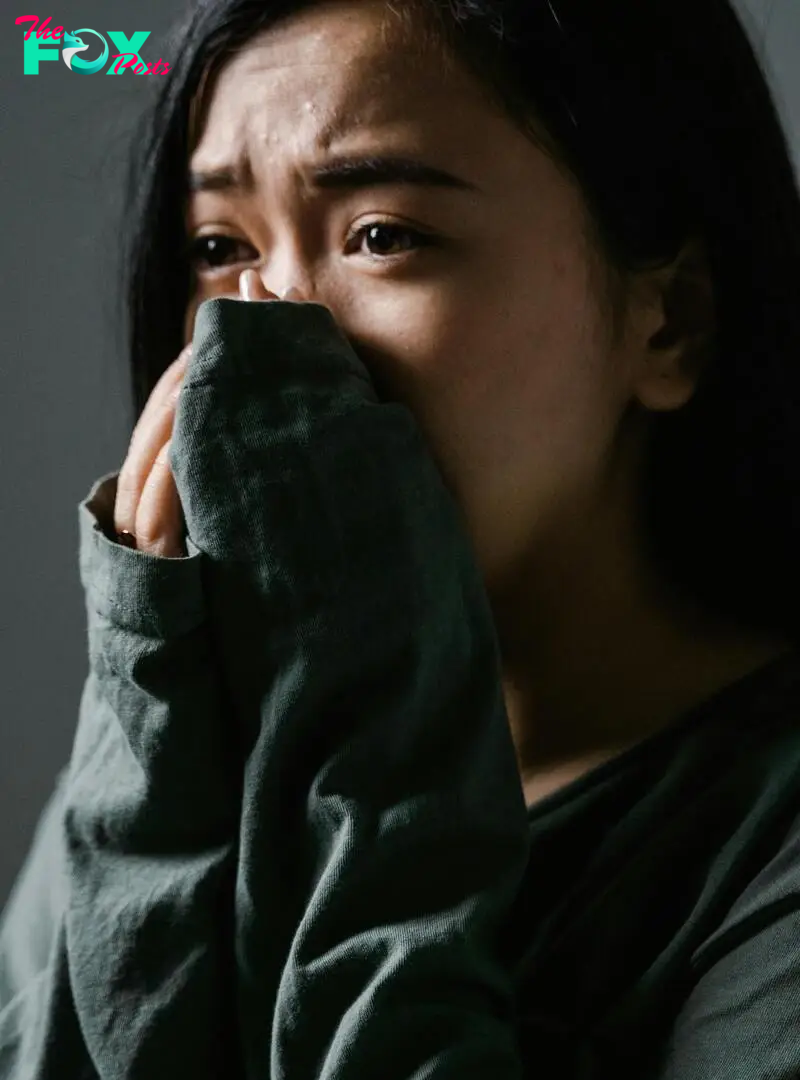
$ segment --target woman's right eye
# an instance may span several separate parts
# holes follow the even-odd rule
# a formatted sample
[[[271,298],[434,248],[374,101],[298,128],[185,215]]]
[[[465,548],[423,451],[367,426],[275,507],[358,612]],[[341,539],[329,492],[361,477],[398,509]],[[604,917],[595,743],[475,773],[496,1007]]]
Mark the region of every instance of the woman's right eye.
[[[238,249],[248,248],[252,251],[252,246],[239,239],[218,234],[209,234],[194,238],[189,245],[189,259],[192,267],[199,270],[206,269],[216,269],[231,263],[231,255],[235,256],[233,262],[237,261],[235,257]],[[242,262],[254,261],[256,257],[246,255],[238,260]]]

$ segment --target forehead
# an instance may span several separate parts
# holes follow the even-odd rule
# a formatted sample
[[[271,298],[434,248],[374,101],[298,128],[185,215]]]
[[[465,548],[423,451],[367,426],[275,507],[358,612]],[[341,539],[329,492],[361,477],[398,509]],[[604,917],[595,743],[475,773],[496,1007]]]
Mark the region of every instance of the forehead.
[[[310,154],[330,149],[334,143],[369,129],[406,139],[412,132],[441,139],[478,110],[488,110],[480,86],[425,34],[397,16],[388,4],[374,0],[329,0],[295,14],[256,37],[222,67],[204,95],[203,112],[192,164],[205,166],[255,149],[266,150],[272,144]]]

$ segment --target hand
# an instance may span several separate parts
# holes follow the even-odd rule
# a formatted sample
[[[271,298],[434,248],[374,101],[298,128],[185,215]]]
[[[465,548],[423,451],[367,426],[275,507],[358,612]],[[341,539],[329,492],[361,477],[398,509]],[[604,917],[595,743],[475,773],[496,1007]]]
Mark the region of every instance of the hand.
[[[159,379],[135,427],[125,461],[119,474],[114,514],[114,526],[117,533],[128,532],[136,549],[157,556],[171,558],[185,557],[186,551],[183,542],[185,527],[183,513],[169,460],[176,407],[193,346],[187,345]],[[280,298],[265,288],[259,275],[254,270],[247,270],[240,277],[240,294],[228,298],[248,300],[276,300]],[[287,300],[299,299],[299,293],[292,289],[283,296]]]

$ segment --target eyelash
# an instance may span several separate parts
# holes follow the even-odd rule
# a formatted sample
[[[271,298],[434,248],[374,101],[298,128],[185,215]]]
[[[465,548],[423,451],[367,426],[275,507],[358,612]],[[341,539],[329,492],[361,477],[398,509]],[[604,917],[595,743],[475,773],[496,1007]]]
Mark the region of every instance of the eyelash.
[[[373,229],[380,229],[395,235],[413,238],[413,248],[404,252],[386,255],[368,255],[372,259],[385,263],[397,259],[402,258],[412,250],[431,246],[435,242],[431,236],[409,227],[390,222],[377,220],[365,224],[354,231],[347,237],[347,245],[350,246],[354,240],[358,240],[365,236]],[[203,245],[212,239],[223,246],[230,244],[234,246],[246,242],[221,234],[208,234],[196,238],[189,243],[188,253],[191,264],[197,269],[203,269],[202,264],[209,261],[203,254]],[[210,271],[222,269],[222,266],[210,266]]]

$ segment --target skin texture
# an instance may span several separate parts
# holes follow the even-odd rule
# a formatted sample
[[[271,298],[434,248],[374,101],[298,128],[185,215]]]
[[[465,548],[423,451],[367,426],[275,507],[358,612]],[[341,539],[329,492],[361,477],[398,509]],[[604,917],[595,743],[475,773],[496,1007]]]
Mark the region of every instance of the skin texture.
[[[526,797],[529,804],[675,719],[695,703],[784,650],[782,642],[752,640],[737,628],[720,625],[660,581],[646,560],[638,523],[638,483],[651,413],[682,407],[695,390],[700,350],[714,329],[701,248],[690,245],[671,268],[616,279],[601,259],[580,189],[558,164],[491,104],[477,82],[457,64],[420,63],[383,3],[334,0],[310,8],[250,42],[214,79],[189,167],[195,173],[246,163],[250,187],[194,193],[186,206],[189,237],[227,237],[223,246],[197,248],[195,289],[185,322],[188,343],[199,303],[212,297],[236,295],[244,268],[254,302],[265,302],[293,286],[299,297],[327,305],[370,370],[381,393],[412,408],[447,484],[461,505],[493,608],[504,660],[506,699]],[[182,368],[179,360],[163,379],[137,429],[120,479],[116,523],[135,532],[140,547],[162,555],[180,555],[180,509],[165,459]],[[399,183],[323,190],[314,183],[313,169],[341,156],[404,155],[452,173],[471,186],[463,190]],[[621,319],[612,320],[612,288],[622,288]],[[385,226],[375,235],[356,231],[374,223]]]

